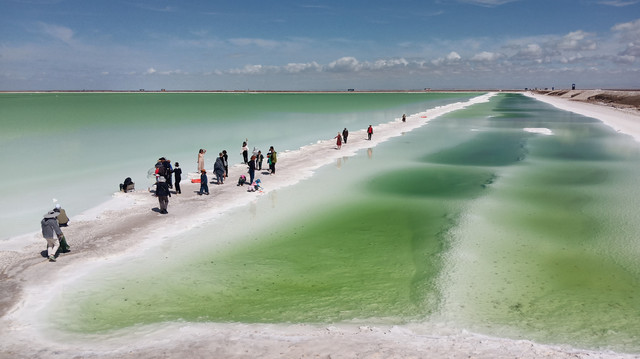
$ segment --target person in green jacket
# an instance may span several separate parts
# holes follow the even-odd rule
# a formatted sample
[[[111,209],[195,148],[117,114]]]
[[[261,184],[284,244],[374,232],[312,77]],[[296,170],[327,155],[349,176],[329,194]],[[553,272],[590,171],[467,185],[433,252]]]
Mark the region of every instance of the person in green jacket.
[[[268,157],[269,161],[269,167],[271,171],[271,175],[275,174],[276,172],[277,154],[273,146],[270,146]]]

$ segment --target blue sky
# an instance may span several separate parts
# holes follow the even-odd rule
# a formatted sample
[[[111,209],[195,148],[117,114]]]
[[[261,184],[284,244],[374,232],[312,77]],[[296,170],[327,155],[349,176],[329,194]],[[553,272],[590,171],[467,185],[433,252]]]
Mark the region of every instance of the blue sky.
[[[0,0],[0,90],[135,90],[141,88],[149,90],[280,90],[409,89],[567,88],[574,82],[578,88],[640,88],[640,0],[277,0],[193,1],[135,0]]]

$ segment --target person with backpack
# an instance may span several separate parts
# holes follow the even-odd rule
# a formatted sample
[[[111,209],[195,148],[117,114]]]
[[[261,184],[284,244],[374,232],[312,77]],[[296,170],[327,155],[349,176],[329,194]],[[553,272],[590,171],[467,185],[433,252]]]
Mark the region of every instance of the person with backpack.
[[[60,228],[58,224],[57,219],[60,213],[52,210],[46,213],[41,221],[41,228],[43,237],[47,240],[47,250],[48,258],[50,262],[55,262],[57,252],[60,247],[60,240],[64,239],[64,235]],[[54,239],[54,233],[56,236]]]
[[[172,179],[173,168],[169,159],[165,159],[164,163],[163,164],[165,168],[165,178],[169,188],[171,189],[173,188],[173,184]]]
[[[168,199],[171,195],[166,178],[160,175],[156,188],[156,194],[158,198],[159,202],[160,212],[162,214],[168,214],[167,209],[169,200]]]
[[[160,176],[165,178],[166,181],[167,168],[164,163],[165,162],[165,158],[161,156],[155,166],[156,170],[155,172],[156,176],[156,181],[157,183]]]
[[[61,206],[58,202],[53,210],[54,211],[60,213],[57,217],[57,221],[59,225],[59,226],[64,227],[68,226],[69,218],[66,213],[66,212]]]

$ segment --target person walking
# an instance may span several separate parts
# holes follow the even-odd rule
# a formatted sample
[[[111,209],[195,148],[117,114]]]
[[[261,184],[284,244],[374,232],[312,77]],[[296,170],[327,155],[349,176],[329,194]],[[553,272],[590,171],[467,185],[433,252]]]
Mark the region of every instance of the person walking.
[[[206,174],[206,170],[204,169],[201,170],[200,182],[201,184],[199,194],[200,195],[204,194],[209,195],[208,183],[208,179]]]
[[[271,171],[271,175],[274,175],[276,172],[277,154],[273,146],[270,146],[269,165]]]
[[[373,132],[373,129],[371,125],[370,124],[367,130],[368,138],[368,140],[371,140]]]
[[[406,114],[403,114],[402,117],[402,122],[406,122]]]
[[[333,137],[336,139],[336,143],[337,149],[341,149],[342,143],[342,137],[340,133],[338,133],[336,137]]]
[[[345,144],[347,143],[347,139],[349,134],[349,130],[348,132],[347,128],[344,128],[343,132],[342,130],[342,135],[344,143]]]
[[[171,193],[166,178],[162,176],[158,178],[158,182],[156,188],[156,194],[158,198],[159,202],[160,212],[162,214],[168,214],[167,210],[169,199],[167,198],[171,197]]]
[[[176,194],[181,194],[181,188],[180,186],[182,170],[179,166],[179,162],[177,162],[175,163],[175,167],[173,170],[174,175],[175,179],[175,186]]]
[[[56,254],[60,246],[60,239],[64,239],[64,235],[59,226],[57,220],[59,213],[52,210],[46,213],[41,221],[41,228],[43,237],[47,240],[47,252],[48,258],[50,262],[56,262]],[[54,233],[57,236],[54,239]]]
[[[254,155],[252,155],[249,162],[248,163],[248,171],[250,178],[250,183],[254,183],[253,182],[255,175],[256,163],[255,165],[256,160],[256,156]]]
[[[215,163],[213,172],[215,173],[217,181],[217,184],[223,184],[225,175],[226,174],[224,164],[223,154],[219,152],[219,157],[217,158]]]
[[[205,170],[204,156],[206,152],[206,149],[200,149],[198,154],[198,158],[197,162],[198,166],[198,172],[201,172],[204,168]]]

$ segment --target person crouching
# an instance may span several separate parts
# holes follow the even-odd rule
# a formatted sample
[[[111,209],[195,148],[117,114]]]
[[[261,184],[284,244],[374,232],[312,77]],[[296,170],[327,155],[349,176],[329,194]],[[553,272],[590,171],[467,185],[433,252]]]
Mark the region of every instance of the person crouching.
[[[55,262],[56,258],[55,256],[60,246],[60,239],[65,237],[59,226],[56,218],[60,213],[52,210],[46,213],[41,221],[42,236],[46,239],[47,243],[47,250],[48,258],[50,262]],[[54,239],[54,233],[58,237]]]

